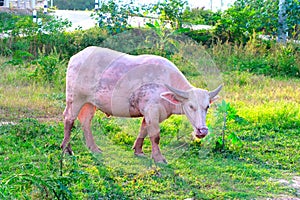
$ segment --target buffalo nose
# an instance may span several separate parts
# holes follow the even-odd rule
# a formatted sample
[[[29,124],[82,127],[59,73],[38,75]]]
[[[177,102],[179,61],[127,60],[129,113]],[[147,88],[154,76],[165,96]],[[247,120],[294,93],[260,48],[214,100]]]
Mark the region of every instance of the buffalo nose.
[[[208,133],[208,128],[204,127],[197,129],[196,137],[201,138],[205,137]]]

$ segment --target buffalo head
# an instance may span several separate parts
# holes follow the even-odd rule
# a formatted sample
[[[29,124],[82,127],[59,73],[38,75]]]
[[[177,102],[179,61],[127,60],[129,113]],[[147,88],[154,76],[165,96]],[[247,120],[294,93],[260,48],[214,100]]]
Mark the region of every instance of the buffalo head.
[[[221,85],[213,91],[209,91],[197,88],[193,88],[186,91],[176,89],[168,85],[165,86],[169,89],[169,92],[165,92],[161,94],[161,97],[173,104],[181,106],[182,110],[189,120],[193,126],[195,135],[196,137],[201,138],[205,137],[208,133],[208,129],[206,125],[206,115],[211,103],[215,101],[218,97],[218,94],[222,88],[222,85]]]

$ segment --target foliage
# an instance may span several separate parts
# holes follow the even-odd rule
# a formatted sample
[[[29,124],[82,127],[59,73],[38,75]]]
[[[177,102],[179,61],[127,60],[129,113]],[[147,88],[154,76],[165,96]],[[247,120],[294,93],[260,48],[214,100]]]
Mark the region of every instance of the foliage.
[[[7,30],[12,30],[14,27],[14,23],[16,23],[16,22],[19,17],[5,12],[0,12],[0,33],[2,33]]]
[[[295,77],[300,77],[300,66],[298,61],[300,57],[299,50],[299,45],[295,44],[289,44],[286,46],[282,46],[273,42],[266,43],[260,40],[256,40],[255,34],[245,45],[239,45],[237,44],[233,46],[229,43],[221,44],[221,41],[212,47],[211,52],[218,66],[224,71],[229,71],[233,70],[246,71],[256,74],[263,74],[268,76]]]
[[[146,41],[147,41],[153,44],[152,48],[153,48],[160,53],[161,56],[167,57],[173,54],[179,50],[179,49],[180,38],[175,36],[177,36],[190,30],[188,29],[182,28],[174,30],[170,30],[166,28],[163,22],[155,20],[154,24],[149,23],[145,24],[152,29],[156,35],[156,37],[153,37],[153,35],[150,35],[146,37]],[[154,41],[153,38],[157,38]],[[166,53],[165,55],[163,54]]]
[[[10,36],[31,36],[36,36],[42,33],[53,33],[62,32],[71,25],[69,21],[49,15],[45,15],[40,11],[39,10],[38,15],[42,21],[42,24],[38,24],[34,22],[33,23],[32,16],[28,15],[15,15],[4,13],[0,13],[1,18],[4,20],[3,23],[2,29],[0,31],[6,33],[10,34]]]
[[[221,126],[221,130],[214,130],[215,128],[211,131],[215,133],[216,141],[216,143],[214,147],[214,150],[221,151],[223,151],[229,148],[229,146],[232,146],[233,148],[242,146],[242,142],[241,140],[235,132],[232,132],[228,133],[228,123],[233,122],[231,121],[238,122],[244,122],[244,119],[238,116],[237,114],[237,110],[224,100],[222,100],[222,102],[218,104],[217,105],[216,114],[215,112],[216,118],[216,125],[218,124],[222,124]],[[220,131],[219,135],[217,132],[219,132]]]
[[[54,2],[54,6],[61,10],[87,10],[85,9],[92,10],[94,7],[95,1],[93,0],[87,0],[89,1],[83,0],[75,0],[71,1],[65,0],[55,0]]]
[[[199,43],[208,47],[214,46],[213,45],[214,39],[215,37],[210,30],[190,30],[190,31],[185,33],[186,37],[187,36],[198,43]]]
[[[58,90],[63,90],[62,85],[65,85],[65,73],[67,64],[65,60],[61,60],[60,55],[56,51],[54,47],[54,51],[47,55],[44,51],[39,52],[39,56],[36,58],[31,54],[26,51],[16,51],[13,55],[12,59],[4,63],[3,70],[5,70],[8,66],[13,65],[17,68],[19,72],[21,77],[20,81],[24,81],[28,83],[32,83],[46,85],[57,89]]]
[[[216,12],[214,12],[210,10],[206,10],[203,8],[186,8],[184,11],[182,18],[182,20],[186,23],[194,24],[209,25],[214,26],[216,23],[221,17],[221,13],[220,11]]]
[[[57,50],[55,48],[54,51],[48,55],[44,56],[45,54],[44,52],[40,52],[39,55],[38,59],[35,60],[31,62],[34,69],[33,73],[29,75],[32,78],[37,82],[43,82],[45,83],[53,86],[53,84],[61,85],[64,81],[61,80],[61,77],[65,77],[65,73],[66,69],[64,66],[66,66],[66,62],[64,60],[60,60],[59,54],[55,51]]]
[[[217,22],[214,28],[213,32],[223,40],[236,41],[241,41],[239,42],[245,43],[249,37],[253,32],[256,29],[255,25],[258,25],[255,23],[251,23],[251,21],[255,20],[255,11],[252,7],[248,6],[244,7],[237,7],[233,6],[227,10],[222,14],[220,19]]]
[[[30,53],[26,51],[18,50],[16,50],[13,55],[12,58],[12,60],[8,61],[7,64],[18,65],[24,64],[27,61],[31,60],[34,56]]]
[[[101,3],[101,4],[98,10],[97,9],[94,15],[93,15],[96,19],[98,21],[99,27],[108,31],[108,33],[113,34],[117,34],[122,32],[126,30],[129,26],[128,21],[129,17],[135,13],[136,9],[132,4],[122,4],[121,1],[116,2],[112,0],[109,0],[106,4],[106,2]]]
[[[153,15],[158,16],[160,23],[164,23],[166,26],[166,23],[170,23],[172,29],[177,29],[182,27],[182,20],[185,6],[187,5],[187,1],[177,0],[164,0],[164,1],[153,4],[149,4],[149,5],[143,7],[144,13],[144,15],[152,14]]]
[[[0,16],[4,16],[5,20],[5,24],[3,30],[2,28],[2,33],[6,33],[8,36],[0,39],[0,46],[2,47],[0,53],[5,55],[10,54],[17,50],[24,51],[28,51],[36,57],[40,49],[45,48],[48,53],[53,50],[53,46],[60,47],[57,43],[57,39],[62,37],[62,32],[64,32],[66,28],[70,26],[70,22],[66,20],[59,19],[49,15],[44,15],[41,13],[37,14],[42,17],[42,25],[39,25],[33,22],[32,16],[24,15],[18,15],[11,17],[9,15],[0,13]],[[52,46],[49,48],[50,44]]]
[[[43,25],[42,30],[34,23],[32,21],[30,16],[19,16],[11,17],[14,15],[0,13],[0,16],[5,17],[7,26],[3,32],[8,34],[10,37],[0,38],[0,55],[11,55],[14,57],[18,56],[21,52],[33,55],[30,59],[26,58],[21,62],[23,63],[31,59],[38,57],[41,51],[47,55],[55,51],[60,55],[60,58],[69,59],[73,55],[88,46],[92,46],[93,45],[98,46],[108,37],[108,33],[106,31],[96,27],[86,30],[77,30],[73,32],[65,32],[65,28],[69,27],[70,23],[66,21],[48,16],[46,16],[47,21]],[[16,23],[20,24],[18,28],[14,28],[12,33],[9,27]],[[25,36],[22,34],[26,32],[26,33],[30,34]],[[16,59],[12,58],[15,62]]]
[[[264,29],[264,30],[266,34],[270,34],[272,35],[277,34],[277,29],[279,25],[278,18],[279,0],[275,1],[267,0],[269,1],[255,0],[241,0],[235,2],[235,6],[239,7],[243,7],[248,6],[254,8],[255,12],[255,20],[257,21],[254,21],[256,24],[262,26],[259,28]],[[299,24],[300,17],[300,5],[299,1],[295,0],[286,0],[285,2],[288,27],[288,29],[289,35],[294,36],[292,33]]]
[[[238,41],[245,42],[254,32],[263,34],[264,35],[268,35],[277,36],[279,24],[278,19],[278,8],[279,0],[275,1],[269,0],[265,1],[261,0],[237,0],[232,7],[222,13],[221,18],[216,25],[215,29],[215,33],[223,39],[231,41]],[[284,2],[286,2],[287,14],[286,12],[289,36],[297,39],[299,33],[300,9],[300,5],[299,1],[295,0],[288,0]]]

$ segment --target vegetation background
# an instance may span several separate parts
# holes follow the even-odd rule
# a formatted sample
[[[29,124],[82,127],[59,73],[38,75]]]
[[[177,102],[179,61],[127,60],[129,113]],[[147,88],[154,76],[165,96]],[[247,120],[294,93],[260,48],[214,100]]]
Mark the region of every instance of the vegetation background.
[[[4,13],[0,13],[0,143],[0,199],[192,199],[300,199],[300,193],[300,81],[299,40],[300,2],[295,0],[285,0],[287,41],[276,42],[276,37],[282,24],[279,23],[279,1],[245,0],[237,0],[233,6],[225,11],[214,12],[207,10],[186,8],[186,2],[177,0],[170,1],[166,0],[157,4],[150,4],[138,9],[130,4],[122,5],[110,0],[93,15],[98,19],[98,26],[88,30],[64,31],[70,26],[70,22],[39,13],[43,20],[43,25],[33,23],[32,16]],[[96,142],[105,152],[100,155],[93,154],[85,148],[79,123],[75,125],[71,142],[76,155],[72,156],[63,155],[59,146],[63,136],[62,112],[65,104],[65,74],[68,60],[74,54],[90,45],[106,46],[115,49],[121,48],[132,54],[150,53],[163,56],[174,62],[192,84],[198,87],[208,88],[207,77],[186,60],[184,47],[192,47],[190,53],[196,52],[193,48],[203,53],[201,59],[209,66],[218,66],[224,86],[221,101],[213,105],[209,112],[207,120],[210,128],[210,134],[203,140],[192,140],[192,129],[184,116],[173,116],[161,125],[162,138],[161,148],[169,163],[168,165],[156,165],[149,157],[135,158],[131,149],[139,128],[140,119],[107,118],[99,111],[93,121],[93,130]],[[130,27],[126,21],[129,16],[142,16],[153,13],[159,17],[144,28]],[[209,30],[192,30],[181,25],[190,24],[204,24],[214,26]],[[148,156],[152,147],[147,139],[144,150]],[[78,1],[72,1],[73,9]],[[167,28],[167,22],[171,22],[171,27]],[[141,44],[142,49],[135,46]]]

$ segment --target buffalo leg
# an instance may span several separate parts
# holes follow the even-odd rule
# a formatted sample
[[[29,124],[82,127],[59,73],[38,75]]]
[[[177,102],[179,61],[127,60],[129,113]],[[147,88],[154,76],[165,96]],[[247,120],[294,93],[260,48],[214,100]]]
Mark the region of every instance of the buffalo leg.
[[[156,163],[163,163],[167,164],[167,163],[166,159],[162,156],[159,146],[159,144],[160,136],[158,135],[155,136],[151,137],[150,136],[150,140],[152,145],[152,153],[151,157],[153,158]]]
[[[73,150],[72,152],[71,146],[69,142],[70,142],[71,129],[72,129],[74,123],[74,119],[64,119],[64,137],[63,141],[61,145],[61,147],[65,153],[68,153],[69,155],[73,155]]]
[[[83,129],[87,147],[93,152],[98,153],[102,152],[101,151],[95,143],[92,135],[91,128],[91,121],[95,113],[96,107],[93,105],[89,103],[87,103],[82,107],[78,116],[78,117]]]
[[[135,141],[134,146],[133,144],[134,154],[137,156],[143,156],[145,155],[142,149],[143,144],[144,140],[144,139],[147,135],[146,124],[145,119],[143,119],[140,129],[140,132],[136,140]]]
[[[80,107],[75,108],[71,107],[74,105],[70,101],[66,103],[66,107],[64,113],[64,137],[63,141],[61,145],[62,150],[66,153],[70,154],[71,156],[73,153],[73,152],[71,148],[70,141],[71,131],[80,108]]]
[[[147,132],[149,135],[152,147],[152,152],[151,156],[157,164],[158,163],[167,163],[166,159],[165,159],[161,153],[159,146],[160,135],[159,120],[160,117],[159,112],[160,114],[159,106],[156,107],[155,105],[148,108],[148,112],[146,112],[145,119]]]

